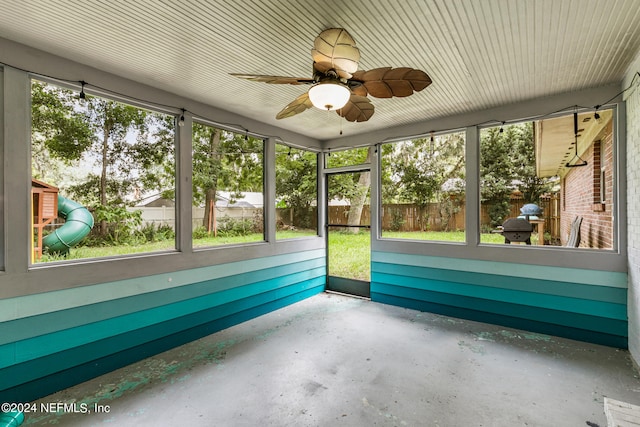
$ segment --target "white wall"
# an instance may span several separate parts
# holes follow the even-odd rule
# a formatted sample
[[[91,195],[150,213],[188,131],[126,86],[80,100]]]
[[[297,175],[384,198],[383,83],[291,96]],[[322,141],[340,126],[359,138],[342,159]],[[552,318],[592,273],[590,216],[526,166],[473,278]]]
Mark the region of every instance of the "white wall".
[[[634,75],[640,70],[640,54],[629,69],[622,88],[628,88],[633,81],[633,85],[625,94],[627,117],[627,166],[626,170],[627,178],[627,189],[628,259],[629,284],[628,293],[629,339],[629,349],[636,365],[640,366],[640,76],[633,79]]]
[[[161,207],[127,207],[128,212],[138,211],[142,211],[142,226],[146,226],[152,224],[157,227],[167,225],[175,230],[176,208],[163,206]],[[261,208],[224,207],[216,207],[216,213],[218,222],[224,217],[228,217],[236,219],[253,219]],[[194,207],[192,210],[192,230],[202,226],[205,213],[205,209],[200,207]]]

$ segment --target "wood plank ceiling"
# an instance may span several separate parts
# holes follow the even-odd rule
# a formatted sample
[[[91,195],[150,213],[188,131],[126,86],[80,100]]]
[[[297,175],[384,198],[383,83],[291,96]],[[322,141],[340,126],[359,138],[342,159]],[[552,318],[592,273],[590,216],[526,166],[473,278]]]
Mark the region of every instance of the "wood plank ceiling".
[[[360,70],[388,66],[406,66],[425,70],[433,79],[433,85],[408,98],[372,99],[377,111],[367,123],[342,123],[346,135],[465,113],[555,94],[620,82],[640,47],[640,0],[389,0],[309,1],[264,0],[252,2],[220,0],[57,0],[3,0],[0,4],[0,36],[210,105],[321,140],[336,138],[341,124],[337,115],[313,109],[288,119],[276,120],[274,116],[308,86],[270,85],[233,78],[229,73],[267,74],[311,77],[310,51],[314,39],[324,28],[344,27],[352,34],[361,53]]]

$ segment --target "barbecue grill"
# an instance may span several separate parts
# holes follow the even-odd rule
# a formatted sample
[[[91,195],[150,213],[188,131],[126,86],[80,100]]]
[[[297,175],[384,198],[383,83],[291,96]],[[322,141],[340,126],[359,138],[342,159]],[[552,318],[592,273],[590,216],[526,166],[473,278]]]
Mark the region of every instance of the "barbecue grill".
[[[524,242],[529,246],[531,243],[531,234],[533,230],[533,225],[525,219],[519,218],[510,218],[505,221],[502,226],[502,234],[505,239],[505,244],[509,244],[512,242]]]
[[[522,218],[528,220],[532,219],[534,220],[538,219],[538,216],[542,214],[543,211],[538,205],[531,203],[523,205],[520,209],[521,215],[517,218]]]

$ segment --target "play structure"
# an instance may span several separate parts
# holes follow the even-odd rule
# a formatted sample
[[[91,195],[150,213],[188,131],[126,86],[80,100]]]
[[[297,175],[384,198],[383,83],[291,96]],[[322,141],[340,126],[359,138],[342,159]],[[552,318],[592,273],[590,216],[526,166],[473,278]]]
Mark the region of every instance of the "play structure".
[[[90,231],[94,224],[93,215],[83,206],[58,194],[59,189],[43,182],[33,179],[32,184],[32,200],[34,240],[33,257],[41,258],[44,249],[50,252],[68,253],[69,249],[81,241]],[[52,223],[58,216],[66,220],[64,224],[43,238],[44,227]]]

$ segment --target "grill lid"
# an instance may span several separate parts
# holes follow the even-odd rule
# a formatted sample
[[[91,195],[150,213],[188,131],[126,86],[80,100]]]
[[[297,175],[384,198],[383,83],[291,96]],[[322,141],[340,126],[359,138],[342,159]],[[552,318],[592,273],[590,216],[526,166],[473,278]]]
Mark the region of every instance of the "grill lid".
[[[542,209],[537,205],[532,203],[528,204],[525,204],[520,210],[521,214],[524,215],[539,215],[542,213]]]
[[[524,219],[518,218],[511,218],[506,220],[503,224],[503,231],[506,232],[516,231],[521,232],[526,232],[531,233],[533,230],[533,225]]]

